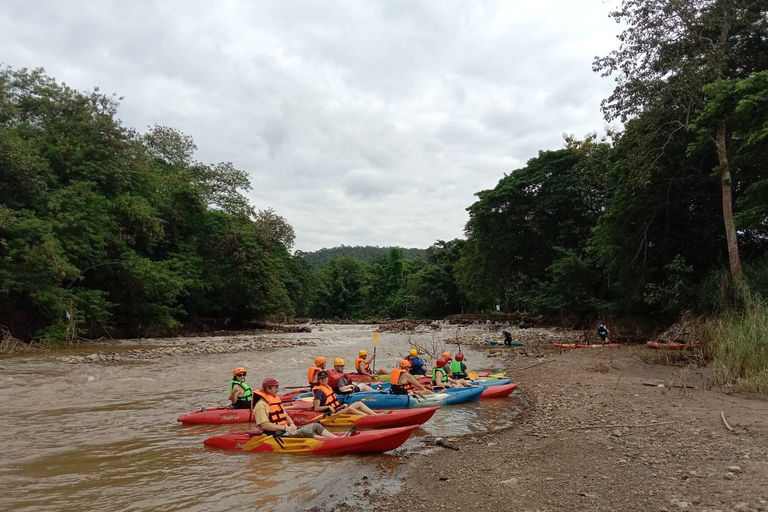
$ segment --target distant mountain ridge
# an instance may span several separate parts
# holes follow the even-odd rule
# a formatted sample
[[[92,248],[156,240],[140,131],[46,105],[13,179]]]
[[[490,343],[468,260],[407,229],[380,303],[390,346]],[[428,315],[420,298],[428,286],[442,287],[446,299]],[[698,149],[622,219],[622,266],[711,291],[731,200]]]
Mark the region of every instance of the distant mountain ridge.
[[[341,246],[330,248],[324,248],[316,251],[308,252],[301,252],[300,256],[304,258],[310,266],[316,269],[322,266],[331,259],[342,256],[349,256],[360,260],[370,264],[382,257],[386,257],[388,252],[391,247],[365,246],[351,246],[341,245]],[[417,258],[426,259],[426,249],[412,248],[402,248],[404,259],[413,259]]]

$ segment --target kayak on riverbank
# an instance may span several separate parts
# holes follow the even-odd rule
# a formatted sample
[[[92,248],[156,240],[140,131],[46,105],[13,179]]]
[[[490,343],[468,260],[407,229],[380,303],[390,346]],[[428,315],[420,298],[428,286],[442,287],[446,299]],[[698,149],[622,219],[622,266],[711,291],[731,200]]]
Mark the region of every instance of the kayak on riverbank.
[[[332,455],[349,454],[380,453],[392,450],[402,445],[417,427],[417,425],[387,429],[356,432],[349,437],[339,433],[336,438],[297,438],[279,437],[263,434],[260,430],[219,435],[206,439],[203,444],[211,447],[231,450],[260,453],[266,452],[305,455]]]
[[[623,346],[623,344],[616,343],[596,344],[591,344],[555,343],[554,346],[560,349],[570,349],[593,348],[618,348]]]
[[[516,390],[520,383],[509,383],[504,385],[487,387],[483,390],[480,399],[499,398],[508,396]]]
[[[524,343],[516,340],[511,341],[511,343],[505,343],[505,341],[491,338],[486,338],[485,341],[490,344],[493,345],[498,345],[515,346],[520,347],[524,346]]]
[[[428,421],[440,407],[436,406],[428,408],[378,411],[377,415],[364,415],[343,412],[327,417],[308,408],[296,407],[286,408],[286,411],[298,426],[318,421],[326,427],[339,427],[348,428],[354,425],[358,428],[388,428],[415,425],[420,425]],[[189,413],[180,417],[176,420],[184,425],[246,423],[254,419],[249,409],[230,409],[226,407],[219,407]]]

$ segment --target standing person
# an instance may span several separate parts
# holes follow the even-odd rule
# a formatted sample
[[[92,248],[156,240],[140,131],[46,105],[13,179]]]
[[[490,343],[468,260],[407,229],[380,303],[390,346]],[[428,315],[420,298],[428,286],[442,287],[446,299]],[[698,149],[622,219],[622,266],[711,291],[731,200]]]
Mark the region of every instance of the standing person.
[[[374,378],[370,366],[371,362],[374,360],[375,356],[374,356],[366,360],[367,354],[367,350],[359,350],[358,356],[355,360],[355,368],[358,374],[365,375]]]
[[[390,374],[391,393],[400,395],[407,394],[413,394],[423,395],[434,394],[430,390],[421,384],[409,371],[411,364],[408,360],[404,359],[399,362],[398,368],[393,369]]]
[[[308,382],[311,389],[315,387],[318,383],[317,375],[320,371],[324,371],[326,363],[326,358],[322,356],[317,356],[314,361],[315,365],[310,367],[308,371]]]
[[[405,358],[410,362],[411,366],[408,372],[412,375],[424,376],[427,372],[423,361],[419,358],[419,354],[417,349],[413,348],[409,351],[409,355]]]
[[[245,381],[247,373],[246,368],[242,367],[237,367],[232,374],[232,379],[230,382],[230,392],[229,399],[234,409],[250,409],[252,398],[252,390],[248,384]]]
[[[362,402],[355,402],[349,405],[340,403],[336,394],[328,384],[328,374],[325,370],[318,373],[318,384],[313,391],[314,396],[313,407],[315,412],[324,412],[327,416],[341,410],[345,410],[359,414],[368,415],[373,415],[377,414]]]
[[[605,344],[609,331],[607,327],[601,319],[597,328],[597,332],[602,341],[602,344]]]
[[[512,334],[509,330],[504,330],[503,333],[504,339],[504,343],[507,347],[512,345]]]
[[[255,391],[254,396],[259,399],[254,406],[254,413],[257,424],[264,433],[286,437],[307,437],[336,438],[334,434],[325,429],[320,423],[310,423],[301,427],[297,428],[290,416],[286,413],[282,406],[282,399],[278,396],[279,384],[275,378],[266,378],[262,383],[262,390]]]
[[[345,362],[344,358],[336,358],[334,361],[334,366],[333,370],[328,371],[329,377],[329,385],[334,391],[340,394],[350,394],[354,392],[359,392],[363,391],[368,392],[377,391],[373,388],[365,383],[360,383],[354,384],[349,380],[344,372]]]

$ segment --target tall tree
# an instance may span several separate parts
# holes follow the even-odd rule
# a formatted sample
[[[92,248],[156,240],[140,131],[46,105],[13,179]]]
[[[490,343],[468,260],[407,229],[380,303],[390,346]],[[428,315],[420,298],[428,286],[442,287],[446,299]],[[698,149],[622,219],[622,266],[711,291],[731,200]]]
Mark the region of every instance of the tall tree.
[[[669,103],[672,98],[677,108],[672,117],[658,117],[658,130],[671,135],[682,129],[686,129],[704,103],[704,85],[766,69],[768,43],[767,0],[624,0],[620,9],[610,15],[628,27],[619,36],[621,47],[605,57],[594,59],[594,69],[606,76],[617,73],[617,85],[612,95],[602,103],[607,120],[619,119],[624,121],[641,114],[651,114],[659,103]],[[728,130],[725,118],[720,118],[711,139],[718,158],[722,198],[722,209],[731,274],[734,281],[742,281],[743,275],[736,229],[734,222],[732,172],[727,152]],[[655,165],[655,159],[667,149],[663,144],[647,156],[649,167]]]

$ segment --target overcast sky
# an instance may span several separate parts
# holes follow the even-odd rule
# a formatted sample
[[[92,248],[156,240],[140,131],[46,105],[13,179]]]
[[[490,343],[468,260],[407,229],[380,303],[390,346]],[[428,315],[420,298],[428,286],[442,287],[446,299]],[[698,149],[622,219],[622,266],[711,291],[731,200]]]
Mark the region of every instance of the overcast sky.
[[[495,186],[504,173],[520,167],[540,150],[561,148],[564,133],[584,134],[605,129],[598,104],[612,90],[612,81],[591,72],[592,58],[614,49],[619,28],[608,16],[618,0],[532,0],[230,1],[1,1],[0,8],[0,62],[13,67],[44,67],[50,75],[78,89],[99,88],[125,97],[118,114],[126,125],[142,130],[154,124],[171,126],[193,136],[199,148],[197,159],[209,163],[227,160],[251,174],[253,189],[247,194],[256,209],[272,207],[296,228],[296,248],[308,251],[340,244],[427,247],[438,239],[461,238],[475,192]]]

